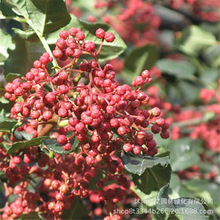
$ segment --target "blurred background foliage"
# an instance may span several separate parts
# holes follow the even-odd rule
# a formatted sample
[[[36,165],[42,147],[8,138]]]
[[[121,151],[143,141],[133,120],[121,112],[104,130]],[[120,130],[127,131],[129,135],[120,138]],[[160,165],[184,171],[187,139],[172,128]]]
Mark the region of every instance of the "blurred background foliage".
[[[106,48],[99,60],[103,63],[110,59],[118,73],[117,78],[123,83],[129,83],[145,69],[149,69],[154,79],[150,85],[142,90],[150,96],[149,105],[162,108],[164,116],[171,125],[171,139],[164,140],[157,136],[157,142],[160,150],[165,152],[169,151],[172,171],[170,187],[178,196],[183,197],[199,198],[204,204],[206,209],[214,209],[213,219],[218,219],[220,215],[219,186],[220,182],[219,171],[220,159],[219,155],[220,149],[220,129],[219,125],[220,111],[219,103],[220,99],[219,92],[220,42],[219,1],[209,0],[169,0],[165,1],[135,0],[120,1],[116,0],[91,0],[87,1],[79,0],[66,0],[67,10],[76,17],[71,17],[62,16],[66,19],[66,29],[70,26],[82,27],[88,29],[100,27],[96,22],[107,23],[119,34],[126,44],[127,48],[123,42],[116,44],[112,53]],[[27,25],[17,13],[6,5],[3,0],[1,4],[0,28],[0,58],[1,72],[0,109],[4,109],[8,113],[12,105],[3,97],[5,80],[10,82],[19,75],[23,75],[31,68],[32,64],[45,50],[42,41],[46,41],[52,50],[60,28],[58,23],[55,30],[49,26],[44,30],[33,30],[37,27],[37,21],[33,26]],[[39,40],[40,32],[44,34],[44,39]],[[60,8],[65,16],[65,9]],[[156,215],[151,218],[158,219]]]

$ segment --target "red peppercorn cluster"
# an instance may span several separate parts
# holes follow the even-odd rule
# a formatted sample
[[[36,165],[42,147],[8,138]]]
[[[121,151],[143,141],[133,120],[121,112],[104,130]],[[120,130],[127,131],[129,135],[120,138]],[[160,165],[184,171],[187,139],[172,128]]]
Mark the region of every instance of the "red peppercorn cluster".
[[[205,103],[209,103],[214,97],[216,95],[216,96],[219,100],[219,97],[217,95],[217,94],[214,93],[216,93],[215,90],[211,89],[209,89],[203,88],[200,92],[200,97],[203,101]]]
[[[57,142],[62,145],[64,150],[71,150],[71,145],[70,140],[75,136],[82,143],[88,143],[94,152],[94,157],[99,153],[97,149],[102,149],[101,153],[105,152],[102,146],[105,141],[109,142],[113,141],[113,128],[121,140],[123,145],[131,147],[123,147],[127,153],[131,151],[137,155],[141,153],[152,156],[157,153],[156,143],[153,139],[153,135],[145,131],[150,130],[155,134],[160,132],[162,138],[168,138],[169,134],[167,130],[170,126],[160,117],[161,113],[160,109],[156,107],[149,110],[143,110],[139,107],[144,106],[148,103],[149,97],[144,93],[139,90],[145,83],[153,81],[148,70],[142,72],[141,76],[137,76],[132,83],[133,89],[128,85],[120,85],[115,79],[115,72],[113,66],[108,64],[102,69],[97,61],[95,47],[95,43],[91,41],[85,42],[85,35],[83,31],[74,28],[70,28],[69,33],[66,31],[62,31],[59,38],[56,43],[56,47],[53,53],[55,57],[63,60],[68,57],[72,57],[72,61],[65,67],[61,68],[58,72],[51,76],[47,71],[47,64],[53,60],[48,53],[43,54],[38,61],[35,61],[32,69],[22,79],[15,79],[12,83],[8,83],[5,87],[6,92],[5,97],[12,101],[17,101],[11,110],[11,117],[24,120],[26,126],[31,123],[35,129],[39,123],[48,121],[54,119],[60,121],[68,119],[68,124],[60,129],[61,134],[57,138]],[[96,31],[96,36],[101,39],[111,43],[114,39],[114,34],[105,32],[101,27]],[[84,53],[89,53],[94,59],[89,61],[83,60],[79,65],[79,69],[75,69],[77,59]],[[89,83],[86,85],[80,81],[76,83],[76,77],[84,77],[89,79]],[[50,86],[52,91],[46,91],[45,86]],[[69,130],[73,133],[70,137],[66,136]],[[95,159],[88,160],[88,163],[93,164]],[[92,136],[90,141],[88,137],[89,133]],[[22,97],[23,101],[19,101],[19,97]],[[69,53],[70,49],[73,52]],[[148,127],[152,124],[151,128]],[[37,136],[36,132],[33,133]]]
[[[86,54],[89,53],[93,56],[96,56],[96,46],[94,42],[92,41],[88,41],[86,42],[84,41],[85,37],[85,33],[79,28],[70,28],[68,32],[64,30],[59,33],[60,38],[57,40],[55,49],[53,52],[54,57],[61,59],[63,61],[67,60],[68,57],[77,58],[79,58],[82,54]],[[106,32],[102,29],[100,28],[96,30],[96,34],[97,38],[105,40],[107,42],[113,42],[115,38],[114,34],[110,32]]]
[[[96,164],[93,167],[89,162],[92,157],[92,152],[86,156],[85,152],[88,146],[84,146],[84,151],[70,155],[60,155],[56,154],[53,158],[42,152],[36,147],[26,148],[19,152],[19,156],[7,155],[4,148],[0,147],[0,171],[5,173],[6,182],[4,179],[5,194],[8,200],[11,195],[16,195],[16,199],[9,203],[7,201],[0,219],[14,219],[18,218],[23,214],[27,214],[33,212],[39,212],[46,219],[61,218],[63,211],[70,209],[72,204],[75,205],[78,197],[85,199],[90,198],[90,205],[87,201],[87,208],[92,210],[92,206],[95,204],[105,212],[97,213],[93,213],[103,217],[109,212],[116,208],[118,203],[124,203],[129,193],[130,181],[127,176],[123,174],[123,166],[120,159],[111,153],[105,155],[101,158],[97,158]],[[109,185],[112,181],[119,183],[117,184]],[[97,190],[89,190],[91,186]],[[115,147],[112,143],[111,148]]]
[[[100,41],[100,46],[96,51],[95,43],[91,41],[85,41],[85,33],[79,29],[70,28],[70,31],[61,31],[53,55],[59,60],[69,60],[67,64],[55,72],[48,70],[48,65],[52,60],[48,53],[44,53],[33,65],[33,68],[20,79],[18,78],[5,85],[5,98],[15,102],[11,110],[11,117],[18,120],[22,123],[15,131],[34,134],[33,138],[48,135],[56,138],[58,144],[62,145],[63,150],[70,150],[75,139],[79,141],[76,152],[72,152],[68,155],[56,155],[50,158],[47,153],[43,152],[37,147],[28,148],[20,150],[19,156],[10,157],[6,155],[5,151],[1,149],[0,169],[7,174],[8,183],[4,185],[7,189],[15,185],[12,193],[20,196],[16,201],[7,206],[2,217],[3,219],[19,217],[23,212],[28,213],[38,210],[47,218],[60,218],[64,209],[69,209],[78,196],[85,200],[91,193],[95,194],[105,211],[102,216],[117,208],[118,203],[124,204],[126,199],[131,182],[124,172],[121,156],[121,150],[130,153],[154,156],[157,152],[157,144],[154,138],[154,134],[160,133],[161,137],[165,139],[169,137],[169,126],[161,116],[161,111],[158,107],[148,108],[149,96],[140,90],[143,85],[152,81],[149,71],[145,70],[141,75],[136,77],[132,83],[132,87],[126,84],[122,85],[115,79],[116,72],[111,64],[106,64],[103,68],[98,61],[98,55],[101,50],[103,41],[113,42],[115,38],[114,33],[106,33],[102,28],[97,29],[95,34]],[[28,180],[34,175],[41,178],[40,185],[34,186],[35,192],[30,192],[27,186],[31,184]],[[97,191],[90,190],[91,183],[95,178]],[[79,59],[84,53],[91,56],[91,60]],[[115,187],[108,186],[113,181],[117,183]],[[11,141],[16,142],[16,137],[11,136]],[[31,164],[37,161],[37,165]],[[46,144],[44,148],[48,151]],[[45,195],[46,199],[41,196]]]

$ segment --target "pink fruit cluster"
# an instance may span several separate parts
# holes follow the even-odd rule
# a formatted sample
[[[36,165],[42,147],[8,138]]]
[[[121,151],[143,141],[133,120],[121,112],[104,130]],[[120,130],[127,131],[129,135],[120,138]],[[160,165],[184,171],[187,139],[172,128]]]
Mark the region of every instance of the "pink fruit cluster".
[[[157,152],[157,144],[154,138],[154,134],[160,133],[161,138],[169,138],[169,125],[161,116],[161,110],[157,107],[152,108],[148,106],[149,96],[140,90],[144,85],[152,81],[149,71],[144,70],[141,75],[136,77],[132,83],[132,87],[126,84],[122,85],[115,79],[116,72],[110,63],[102,67],[97,60],[104,41],[111,43],[115,38],[114,33],[106,32],[100,28],[96,30],[96,37],[101,40],[98,49],[93,41],[86,41],[85,33],[79,29],[71,28],[67,31],[61,31],[53,54],[57,59],[69,61],[65,66],[54,71],[49,71],[48,64],[52,62],[52,57],[46,52],[33,64],[33,68],[20,79],[16,78],[5,86],[5,98],[15,102],[11,110],[11,117],[20,121],[21,125],[17,128],[18,132],[24,131],[28,133],[34,134],[33,138],[47,135],[55,138],[65,151],[71,150],[73,141],[77,139],[79,143],[76,150],[68,155],[50,155],[46,145],[43,146],[43,153],[38,146],[19,150],[17,156],[7,155],[5,150],[1,149],[0,170],[5,173],[8,180],[4,185],[8,195],[15,194],[20,197],[10,204],[6,203],[2,217],[4,219],[19,217],[23,213],[38,212],[47,218],[61,218],[63,211],[70,208],[77,198],[85,199],[93,192],[101,203],[104,212],[96,212],[104,216],[116,209],[118,204],[125,204],[127,195],[131,193],[129,189],[131,182],[125,173],[121,158],[121,151],[128,153],[154,156]],[[30,192],[28,186],[32,184],[33,176],[40,178],[40,185],[33,186],[35,192]],[[90,183],[95,181],[96,191],[90,190]],[[84,55],[90,55],[90,60],[80,59]],[[11,141],[16,142],[16,138],[12,134]],[[120,215],[115,215],[115,219],[121,219]],[[114,181],[117,185],[110,185]],[[37,161],[37,165],[32,164]]]
[[[219,15],[218,10],[220,6],[218,0],[170,0],[168,1],[171,6],[172,7],[176,9],[184,8],[188,7],[189,8],[191,13],[194,14],[203,19],[211,22],[215,22],[219,20]]]

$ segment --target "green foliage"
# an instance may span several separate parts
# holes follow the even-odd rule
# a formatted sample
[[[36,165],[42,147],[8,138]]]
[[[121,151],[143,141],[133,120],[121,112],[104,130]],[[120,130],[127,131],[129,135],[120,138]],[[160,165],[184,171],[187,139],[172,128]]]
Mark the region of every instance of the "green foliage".
[[[219,45],[215,45],[213,46],[208,48],[203,54],[204,57],[206,61],[211,67],[215,68],[219,68],[220,66],[220,55],[219,50],[220,52],[220,47]]]
[[[4,5],[11,6],[13,11],[19,16],[23,16],[27,23],[34,29],[38,36],[39,36],[43,37],[46,33],[54,31],[64,26],[69,22],[70,18],[70,16],[66,9],[66,7],[64,1],[42,0],[3,0]],[[59,10],[56,9],[59,8]]]
[[[18,219],[21,220],[31,220],[29,219],[34,220],[45,220],[39,213],[35,212],[30,212],[32,213],[22,215],[22,217]]]
[[[183,31],[181,36],[177,39],[177,47],[186,54],[192,56],[197,56],[206,49],[216,44],[216,40],[214,35],[207,31],[206,31],[199,27],[194,25],[193,25],[191,26],[190,26]]]
[[[12,48],[13,50],[14,45],[12,41],[11,36],[5,32],[1,29],[0,30],[0,37],[1,41],[0,48],[0,65],[3,65],[4,63],[7,59],[9,55],[7,50],[9,49],[7,48]]]
[[[164,73],[174,76],[178,79],[192,80],[196,79],[195,78],[193,74],[195,73],[195,67],[188,61],[184,61],[182,60],[180,61],[168,59],[160,59],[156,64],[157,67]]]
[[[44,36],[49,33],[53,32],[65,26],[70,20],[71,19],[69,14],[66,9],[65,3],[64,1],[44,0],[29,0],[27,1],[26,2],[26,9],[28,13],[28,16],[31,21],[32,25],[30,26],[34,27],[35,31],[37,32],[38,36]]]
[[[6,61],[4,66],[5,72],[5,74],[12,73],[17,73],[23,75],[27,73],[30,69],[32,66],[34,61],[39,58],[43,51],[43,50],[42,46],[40,42],[31,42],[27,41],[16,34],[17,35],[14,35],[12,39],[15,44],[15,48],[13,49],[9,49],[8,54],[9,52],[9,57]]]
[[[185,196],[189,197],[200,198],[201,202],[205,205],[210,209],[213,209],[219,216],[220,214],[220,201],[218,193],[215,193],[219,191],[219,186],[218,184],[214,182],[209,182],[208,180],[202,179],[204,180],[198,179],[192,179],[188,180],[184,180],[179,188],[178,192],[180,196]]]
[[[11,146],[7,145],[4,145],[4,146],[6,149],[8,154],[12,154],[17,152],[17,150],[24,148],[36,146],[40,145],[42,142],[43,141],[44,141],[50,137],[44,136],[43,137],[39,137],[26,141],[21,141],[13,143]]]
[[[173,214],[175,214],[176,217],[181,220],[186,220],[197,219],[206,220],[207,218],[204,213],[206,212],[203,206],[199,201],[192,199],[188,198],[184,198],[170,199],[168,193],[168,185],[167,185],[162,188],[158,194],[157,199],[157,208],[162,212],[166,211],[166,215]]]
[[[13,127],[16,123],[16,121],[14,120],[8,119],[4,119],[6,120],[0,120],[0,131],[3,132],[10,132]]]
[[[34,32],[36,33],[47,52],[48,52],[52,55],[49,45],[54,45],[56,40],[58,39],[59,33],[63,29],[67,30],[72,27],[81,28],[85,33],[87,41],[92,40],[98,45],[100,45],[100,40],[95,35],[95,30],[102,27],[105,31],[109,31],[114,33],[117,39],[112,43],[104,42],[101,52],[98,57],[100,62],[102,62],[118,57],[126,49],[126,45],[116,32],[106,24],[91,24],[80,20],[71,14],[71,18],[68,13],[64,2],[60,0],[59,1],[49,0],[33,0],[29,1],[23,0],[5,0],[6,5],[12,5],[14,11],[19,15],[23,16],[25,20],[30,26],[32,29],[25,32],[14,29],[19,38],[33,40],[34,36]],[[27,44],[23,41],[14,37],[14,40],[16,44],[16,48],[14,52],[10,52],[12,53],[9,60],[6,64],[6,73],[10,72],[17,72],[22,74],[30,68],[29,62],[33,63],[32,62],[37,58],[31,54],[28,56],[27,51],[34,53],[36,47],[39,48],[39,43],[38,45],[29,43]],[[12,62],[17,64],[13,66],[16,66],[20,63],[27,63],[27,65],[22,68],[18,68],[18,70],[14,71],[12,64]],[[19,60],[14,60],[17,54],[24,54],[24,56],[20,57],[19,56]],[[52,65],[56,66],[56,61],[54,60]],[[22,59],[27,62],[22,62],[21,58]],[[56,10],[58,6],[59,10]],[[47,42],[45,39],[46,36]]]
[[[218,195],[219,184],[213,181],[197,179],[181,180],[176,173],[187,169],[196,164],[202,172],[211,172],[213,168],[208,161],[199,162],[203,147],[201,141],[193,141],[189,138],[181,138],[175,141],[167,140],[156,140],[160,148],[156,157],[138,156],[130,154],[122,154],[122,161],[135,185],[130,188],[142,201],[146,207],[158,208],[159,214],[152,215],[152,219],[180,219],[187,220],[196,219],[201,220],[206,219],[204,206],[200,202],[190,198],[199,198],[205,201],[213,201],[213,203],[205,203],[205,207],[213,209],[220,216],[220,203]],[[1,18],[12,19],[22,23],[22,30],[18,28],[12,28],[14,34],[11,35],[0,29],[0,65],[4,65],[4,71],[6,82],[10,82],[28,72],[34,60],[38,59],[45,50],[52,55],[52,50],[61,30],[67,30],[72,27],[82,29],[85,33],[87,41],[94,41],[98,50],[101,40],[95,36],[96,29],[102,28],[107,32],[113,32],[117,39],[112,43],[104,42],[98,58],[101,63],[122,56],[127,47],[119,35],[108,25],[101,23],[88,23],[69,14],[63,0],[2,0],[0,4]],[[122,77],[124,81],[130,82],[145,69],[149,69],[155,65],[159,68],[167,80],[163,90],[163,94],[165,99],[174,103],[197,105],[199,94],[202,86],[212,89],[217,89],[217,81],[219,77],[220,58],[219,43],[216,39],[217,31],[209,24],[201,23],[201,27],[194,25],[188,27],[182,31],[175,44],[176,48],[172,45],[172,52],[180,51],[184,54],[184,58],[180,60],[175,60],[167,57],[166,51],[161,52],[155,44],[149,44],[133,48],[125,55],[124,66]],[[15,130],[20,124],[8,117],[12,104],[3,97],[4,89],[0,88],[0,109],[5,109],[0,114],[0,132],[11,133],[18,142],[10,144],[0,143],[6,149],[8,154],[14,154],[21,149],[40,145],[42,150],[50,151],[53,158],[54,153],[61,154],[67,154],[77,151],[79,142],[76,138],[72,140],[72,148],[68,151],[63,150],[61,145],[54,139],[47,137],[32,138],[33,134]],[[82,219],[88,217],[88,211],[78,197],[73,201],[71,210],[63,211],[63,219]],[[85,4],[82,0],[77,0],[73,3],[84,10],[88,10],[94,14],[98,13],[101,18],[103,13],[96,9],[92,9],[93,0]],[[2,192],[2,182],[6,181],[5,173],[0,172],[0,208],[4,206],[5,196]],[[214,118],[214,113],[207,111],[201,119],[193,121],[194,125],[206,122]],[[93,190],[97,190],[96,183],[105,175],[98,172],[90,184]],[[43,219],[38,213],[34,212],[21,217],[21,219]],[[186,137],[190,134],[183,121],[172,126],[180,126]],[[210,155],[216,165],[220,164],[218,155],[214,153]],[[58,123],[59,127],[67,126],[68,120],[63,120]],[[163,199],[168,199],[170,203],[162,204]],[[158,78],[158,84],[161,90],[162,84]],[[53,66],[58,65],[54,59]],[[186,197],[183,204],[183,198],[178,197]],[[162,213],[166,208],[166,214]]]
[[[52,0],[13,0],[4,0],[4,3],[9,6],[11,6],[12,10],[19,16],[23,17],[24,21],[28,24],[37,35],[46,51],[52,55],[51,49],[48,45],[45,40],[44,35],[50,31],[54,31],[64,26],[68,23],[70,19],[70,15],[68,13],[66,9],[65,2],[61,0],[54,1]],[[17,53],[22,53],[21,49],[25,47],[27,52],[28,50],[27,45],[25,45],[24,42],[17,42],[16,49]],[[30,59],[32,62],[32,57],[25,55],[27,63]],[[22,70],[29,69],[29,65],[25,68],[21,69],[19,73],[23,73]],[[12,72],[17,72],[8,70],[10,65],[5,67],[8,69],[5,73]],[[57,64],[55,60],[53,60],[53,65],[56,66]],[[11,57],[16,55],[16,51],[15,54],[11,55],[9,58],[14,59]],[[59,9],[57,12],[57,3],[59,5]],[[30,51],[34,50],[36,49],[31,48]]]
[[[43,140],[42,147],[45,145],[49,150],[55,152],[53,153],[64,154],[68,154],[76,150],[79,144],[79,141],[75,138],[72,142],[72,146],[70,150],[69,151],[63,150],[62,145],[58,143],[56,139],[53,139]]]
[[[146,194],[150,194],[152,191],[156,191],[158,190],[170,181],[171,170],[171,166],[168,164],[165,166],[164,166],[160,164],[155,166],[154,166],[151,168],[146,169],[144,173],[140,176],[133,174],[133,180],[138,189],[142,190],[140,191]]]
[[[27,40],[25,41],[36,42],[38,41],[38,38],[35,32],[36,31],[30,30],[32,29],[24,31],[20,29],[16,28],[12,28],[13,32],[17,35],[22,39]]]
[[[13,133],[13,135],[17,140],[21,140],[25,139],[25,140],[29,141],[33,138],[33,134],[29,134],[24,131],[19,131],[15,130]]]
[[[136,193],[136,194],[142,196],[140,197],[147,206],[148,204],[150,199],[150,202],[152,198],[159,189],[168,183],[169,183],[171,172],[171,167],[169,163],[169,156],[161,157],[136,156],[127,154],[123,154],[122,159],[122,161],[124,165],[126,170],[132,174],[132,177],[136,187],[131,189]]]
[[[211,68],[209,69],[208,69],[201,74],[200,78],[201,82],[205,84],[205,86],[208,86],[216,82],[219,76],[219,72],[218,69],[215,69]]]
[[[147,168],[152,168],[152,167],[157,165],[160,164],[163,166],[167,166],[169,163],[169,157],[159,157],[141,156],[142,155],[137,156],[130,154],[123,153],[122,158],[123,165],[124,165],[127,171],[133,174],[136,174],[140,176],[144,173]]]
[[[140,75],[142,71],[146,69],[150,69],[156,62],[159,56],[159,51],[156,45],[146,44],[148,45],[146,45],[139,47],[133,49],[126,55],[124,63],[124,70],[123,72],[125,79],[129,81],[129,82],[133,81],[133,80],[136,76]]]
[[[12,6],[8,4],[10,3],[5,0],[2,0],[0,3],[0,11],[3,16],[7,18],[13,18],[17,17],[17,14],[14,12],[12,7],[10,7]]]
[[[8,73],[5,77],[6,82],[11,82],[16,78],[22,77],[20,76],[22,75],[15,73]]]
[[[68,210],[64,211],[62,217],[64,218],[62,219],[72,220],[73,218],[76,219],[80,219],[87,218],[88,214],[88,210],[87,209],[82,203],[82,202],[78,196],[72,204],[72,206],[70,210]]]
[[[173,141],[168,147],[168,148],[170,151],[170,159],[173,171],[180,171],[188,168],[198,163],[200,159],[197,151],[196,142],[191,140],[187,138],[181,138],[181,139]]]
[[[134,188],[133,186],[129,188],[140,198],[141,202],[148,206],[149,207],[154,207],[156,204],[156,200],[158,191],[151,191],[151,193],[150,194],[146,194],[142,192],[139,188],[135,186]]]
[[[3,109],[0,113],[0,132],[7,132],[9,133],[17,123],[18,122],[12,119],[7,118],[5,115],[5,113]]]

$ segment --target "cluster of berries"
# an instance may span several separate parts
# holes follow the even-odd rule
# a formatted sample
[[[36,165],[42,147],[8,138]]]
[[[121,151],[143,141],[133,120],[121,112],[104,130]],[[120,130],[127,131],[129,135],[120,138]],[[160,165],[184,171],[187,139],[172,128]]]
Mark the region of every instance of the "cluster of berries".
[[[93,56],[97,56],[99,54],[95,52],[96,50],[96,46],[94,42],[92,41],[84,42],[85,37],[85,33],[79,28],[70,28],[68,32],[64,30],[60,32],[59,36],[61,37],[57,40],[55,49],[53,52],[54,57],[61,59],[63,61],[67,60],[68,57],[79,58],[82,54],[86,54],[89,53]],[[115,38],[114,34],[110,32],[106,32],[102,29],[100,28],[96,30],[96,34],[97,38],[104,40],[107,42],[113,42]]]
[[[73,140],[77,139],[79,144],[76,150],[68,155],[61,155],[55,154],[52,158],[37,147],[33,147],[20,150],[19,156],[7,156],[3,149],[1,153],[0,168],[5,173],[9,181],[5,186],[8,190],[12,185],[16,185],[11,193],[19,195],[18,199],[4,210],[3,219],[19,217],[23,211],[29,213],[37,210],[48,218],[60,218],[64,210],[69,208],[77,197],[86,198],[92,193],[97,197],[106,212],[110,213],[117,208],[118,203],[124,204],[127,196],[125,192],[129,189],[131,182],[124,172],[121,156],[121,150],[130,153],[154,156],[157,152],[157,144],[154,138],[154,134],[160,133],[161,137],[165,139],[169,137],[169,125],[161,116],[161,111],[158,107],[148,108],[149,96],[140,90],[145,84],[153,81],[148,70],[144,70],[141,75],[136,77],[132,83],[132,87],[126,84],[122,85],[116,80],[114,68],[111,64],[106,64],[103,68],[98,61],[98,57],[104,42],[113,42],[115,38],[113,33],[106,32],[100,28],[96,30],[96,36],[100,41],[100,46],[96,49],[94,41],[85,41],[85,33],[79,29],[72,28],[68,31],[61,31],[53,55],[60,60],[68,60],[67,64],[55,72],[50,72],[48,66],[52,59],[48,53],[44,53],[39,60],[35,61],[32,69],[21,78],[14,79],[11,83],[7,83],[5,87],[5,98],[15,102],[11,110],[11,117],[23,123],[16,130],[34,134],[33,138],[47,135],[55,138],[65,151],[69,151],[72,147]],[[32,193],[26,188],[33,174],[43,179],[39,185],[34,187],[36,192]],[[94,178],[99,178],[96,184],[97,191],[90,190],[90,183]],[[79,59],[85,54],[90,56],[91,60]],[[116,181],[116,186],[109,185],[108,181]],[[31,164],[36,161],[38,162],[38,166]],[[12,136],[11,140],[15,142],[16,138]],[[44,149],[49,152],[45,144]],[[42,195],[48,198],[43,200]],[[117,219],[122,219],[117,214]],[[98,173],[102,173],[101,178]],[[40,206],[36,201],[40,201]]]
[[[71,146],[70,140],[75,136],[82,144],[89,143],[94,152],[98,153],[97,149],[99,145],[113,140],[113,131],[114,129],[124,145],[131,141],[131,148],[125,147],[127,153],[133,149],[133,153],[138,154],[142,153],[153,156],[157,152],[156,143],[153,139],[153,135],[145,130],[150,130],[154,133],[161,133],[161,138],[168,138],[169,134],[168,130],[169,125],[160,117],[161,113],[160,109],[156,107],[148,110],[139,108],[148,104],[149,98],[145,93],[139,90],[145,83],[153,81],[148,70],[142,72],[141,76],[137,76],[132,83],[134,90],[128,85],[121,85],[116,81],[114,69],[112,65],[108,64],[102,69],[100,65],[97,61],[97,54],[95,50],[95,43],[91,41],[85,42],[85,36],[84,32],[78,29],[72,28],[68,31],[62,31],[59,38],[56,43],[56,48],[53,53],[58,58],[63,59],[68,57],[72,58],[70,63],[51,76],[48,72],[47,66],[52,60],[48,53],[44,53],[39,60],[34,62],[34,68],[24,76],[22,80],[18,78],[9,83],[5,87],[5,97],[12,101],[16,101],[11,110],[11,117],[24,120],[27,128],[28,121],[37,129],[39,123],[54,120],[60,121],[68,119],[68,124],[59,130],[60,134],[57,138],[57,142],[63,145],[63,149],[70,150]],[[111,42],[114,40],[114,34],[106,32],[100,28],[96,32],[97,38]],[[94,59],[89,61],[83,60],[79,65],[79,69],[75,69],[78,58],[85,52],[90,54]],[[76,82],[80,75],[80,78],[88,78],[89,82],[86,86],[82,81]],[[73,134],[69,137],[66,135],[70,130]],[[46,86],[51,86],[51,91],[46,90]],[[92,136],[90,141],[88,137],[89,133]],[[73,52],[69,53],[70,49]],[[37,136],[37,131],[34,135]],[[152,124],[151,128],[148,127]]]

